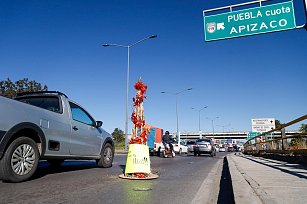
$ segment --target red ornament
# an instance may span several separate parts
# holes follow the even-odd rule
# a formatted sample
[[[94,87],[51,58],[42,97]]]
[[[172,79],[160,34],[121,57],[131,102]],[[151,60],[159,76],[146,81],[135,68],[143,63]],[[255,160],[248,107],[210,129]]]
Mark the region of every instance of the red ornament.
[[[149,128],[145,128],[144,111],[143,102],[146,97],[145,94],[147,90],[147,85],[146,85],[140,80],[134,84],[134,87],[137,91],[136,96],[137,97],[133,98],[134,108],[133,112],[131,116],[131,121],[133,122],[134,126],[132,136],[130,143],[131,144],[146,144],[147,142],[147,136],[149,132]]]

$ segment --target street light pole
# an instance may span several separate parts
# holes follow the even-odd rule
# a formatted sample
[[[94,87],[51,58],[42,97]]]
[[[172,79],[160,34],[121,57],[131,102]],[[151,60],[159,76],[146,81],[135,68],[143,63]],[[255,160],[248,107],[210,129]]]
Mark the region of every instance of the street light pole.
[[[211,120],[212,124],[212,129],[213,133],[212,131],[213,136],[212,136],[214,140],[214,119],[218,119],[220,117],[208,118],[209,117],[205,118]]]
[[[232,124],[227,124],[229,125],[215,125],[221,127],[223,128],[223,134],[224,132],[224,128],[231,125]]]
[[[176,95],[176,132],[177,136],[179,132],[179,126],[178,111],[178,95]]]
[[[129,98],[129,88],[130,72],[130,47],[129,45],[127,49],[128,57],[128,62],[127,71],[126,88],[126,107],[125,128],[125,150],[129,149],[128,148],[128,124],[129,116],[128,112]]]
[[[202,137],[201,124],[201,111],[208,107],[209,106],[206,106],[204,107],[199,110],[198,109],[199,117],[199,128],[200,140]],[[196,108],[191,108],[194,109]]]
[[[166,92],[164,91],[160,93],[164,94],[168,94],[175,95],[176,97],[176,134],[178,137],[178,142],[180,145],[180,139],[179,126],[178,105],[178,95],[186,91],[189,91],[193,89],[191,88],[187,88],[189,89],[185,89],[181,91],[174,93],[170,92]]]
[[[127,70],[126,93],[126,110],[125,127],[125,150],[127,150],[128,144],[128,123],[129,119],[128,112],[129,88],[130,64],[130,48],[146,40],[155,38],[158,36],[156,35],[151,35],[136,42],[130,45],[126,46],[127,45],[113,44],[103,44],[102,46],[106,47],[113,46],[127,48],[128,54]]]

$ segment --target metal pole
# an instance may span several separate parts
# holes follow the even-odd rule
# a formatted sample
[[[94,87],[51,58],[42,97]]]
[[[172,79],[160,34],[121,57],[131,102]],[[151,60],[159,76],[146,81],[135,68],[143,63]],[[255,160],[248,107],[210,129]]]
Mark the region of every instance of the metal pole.
[[[199,133],[201,131],[200,122],[200,114],[201,110],[199,110]]]
[[[213,118],[212,121],[212,125],[213,135],[213,139],[214,137],[214,131]]]
[[[304,0],[305,12],[306,23],[305,23],[304,27],[307,31],[307,0]]]
[[[203,138],[202,137],[201,122],[201,111],[208,107],[209,106],[206,106],[198,110],[199,114],[199,139]],[[196,108],[191,108],[194,109]]]
[[[201,121],[200,116],[200,114],[201,110],[199,110],[199,139],[203,138],[202,137],[202,133],[200,125],[201,124],[200,119]]]
[[[285,150],[285,143],[284,138],[286,138],[285,128],[282,128],[281,131],[282,145],[282,150]]]
[[[176,135],[178,138],[178,143],[180,143],[180,138],[179,125],[178,106],[178,95],[183,92],[188,91],[193,89],[191,88],[187,88],[189,89],[186,89],[176,93],[168,92],[164,92],[166,91],[160,92],[164,94],[165,93],[172,94],[170,95],[175,95],[176,97],[176,121],[177,127],[176,134],[178,135]]]
[[[130,67],[130,46],[126,47],[128,48],[128,60],[127,73],[126,90],[126,113],[125,130],[125,150],[129,149],[128,148],[128,106],[129,90],[129,83]]]
[[[179,142],[180,138],[180,137],[178,133],[179,133],[179,124],[178,120],[179,122],[178,115],[178,94],[176,94],[176,120],[177,128],[176,132],[178,139]]]
[[[127,73],[126,90],[126,110],[125,127],[125,150],[127,150],[128,144],[128,122],[129,118],[128,113],[128,108],[129,90],[129,84],[130,66],[130,48],[148,39],[156,38],[158,36],[156,35],[151,35],[136,42],[132,44],[127,46],[118,44],[103,44],[102,46],[106,47],[113,46],[121,47],[129,49],[128,50],[128,60]]]
[[[204,14],[208,12],[210,12],[220,10],[226,9],[230,8],[231,9],[235,7],[239,7],[251,4],[258,4],[259,2],[259,0],[255,0],[255,1],[248,2],[232,5],[226,6],[217,8],[204,10],[203,13]],[[261,0],[261,2],[264,2],[269,1],[271,0]]]

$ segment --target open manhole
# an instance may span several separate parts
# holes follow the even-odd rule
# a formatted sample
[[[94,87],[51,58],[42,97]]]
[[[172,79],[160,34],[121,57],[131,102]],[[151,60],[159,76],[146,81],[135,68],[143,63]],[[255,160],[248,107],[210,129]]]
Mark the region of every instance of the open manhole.
[[[152,190],[152,188],[140,187],[136,187],[132,189],[135,191],[148,191]]]

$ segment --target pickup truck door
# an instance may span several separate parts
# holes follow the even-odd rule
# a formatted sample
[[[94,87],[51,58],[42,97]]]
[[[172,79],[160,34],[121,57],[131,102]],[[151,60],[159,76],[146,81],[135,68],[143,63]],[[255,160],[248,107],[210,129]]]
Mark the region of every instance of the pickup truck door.
[[[99,128],[94,127],[95,122],[91,116],[81,107],[69,101],[71,112],[71,116],[72,120],[71,121],[72,130],[70,146],[70,155],[87,156],[95,156],[100,154],[101,145],[102,139],[101,133]]]

